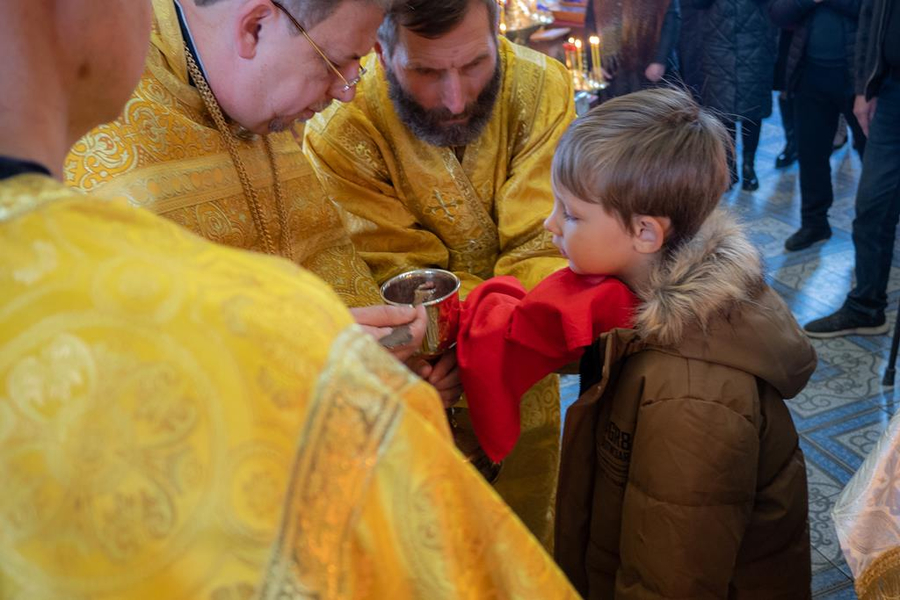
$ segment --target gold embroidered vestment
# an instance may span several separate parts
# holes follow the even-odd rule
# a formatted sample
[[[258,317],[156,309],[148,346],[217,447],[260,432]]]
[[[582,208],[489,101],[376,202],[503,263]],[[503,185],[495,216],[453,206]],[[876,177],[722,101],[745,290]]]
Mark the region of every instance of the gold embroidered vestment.
[[[252,219],[251,212],[226,145],[196,89],[189,84],[183,39],[173,0],[154,0],[154,23],[149,54],[142,79],[118,121],[96,128],[76,144],[65,162],[65,180],[74,187],[110,198],[124,198],[133,204],[151,210],[212,241],[242,249],[264,252],[264,242]],[[356,253],[333,203],[327,198],[292,132],[270,135],[279,181],[285,200],[283,220],[276,206],[272,170],[262,139],[239,142],[239,152],[253,186],[259,195],[263,222],[272,235],[277,252],[325,279],[349,307],[382,303],[368,268]],[[282,231],[281,222],[286,222],[288,231]]]
[[[171,223],[119,201],[101,201],[75,193],[45,176],[25,175],[0,182],[0,512],[0,599],[306,598],[576,598],[564,576],[503,503],[455,449],[437,394],[360,332],[332,290],[315,277],[283,260],[235,250],[206,242]]]

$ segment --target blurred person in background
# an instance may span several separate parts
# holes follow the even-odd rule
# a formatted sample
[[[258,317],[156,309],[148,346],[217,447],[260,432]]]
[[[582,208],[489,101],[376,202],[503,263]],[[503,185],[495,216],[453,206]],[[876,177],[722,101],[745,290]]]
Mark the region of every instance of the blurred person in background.
[[[806,333],[812,337],[832,337],[845,335],[884,334],[890,329],[885,317],[888,284],[900,211],[900,0],[862,0],[856,44],[854,113],[862,131],[868,136],[856,200],[856,214],[853,223],[853,238],[855,253],[855,284],[841,308],[831,315],[812,321],[805,326]]]
[[[603,71],[609,82],[609,87],[601,93],[604,99],[619,96],[660,84],[668,74],[672,79],[677,71],[677,57],[676,48],[680,33],[681,19],[679,0],[638,0],[621,3],[602,2],[593,0],[587,6],[586,24],[587,30],[599,32],[603,41]]]
[[[800,172],[801,209],[801,227],[784,242],[785,250],[797,252],[832,236],[827,214],[833,202],[830,160],[840,113],[844,115],[859,142],[859,152],[864,152],[864,136],[853,113],[854,93],[854,55],[860,0],[772,0],[769,9],[773,21],[780,27],[793,29],[786,67],[786,88],[794,96]]]
[[[702,104],[718,112],[735,140],[740,129],[742,161],[740,178],[735,155],[729,157],[732,185],[740,180],[744,191],[758,190],[759,183],[755,170],[755,157],[761,133],[761,121],[772,113],[772,81],[777,51],[777,32],[765,13],[765,4],[754,0],[683,0],[684,11],[694,13],[682,33],[682,45],[687,53],[684,59],[686,82],[694,90]]]

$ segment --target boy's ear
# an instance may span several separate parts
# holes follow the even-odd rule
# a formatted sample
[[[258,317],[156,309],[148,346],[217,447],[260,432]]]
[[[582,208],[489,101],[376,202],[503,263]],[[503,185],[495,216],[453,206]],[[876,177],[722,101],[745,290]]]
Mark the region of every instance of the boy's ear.
[[[634,215],[632,219],[633,241],[635,250],[640,253],[645,254],[653,254],[657,252],[662,248],[671,227],[671,220],[667,217],[643,215]]]

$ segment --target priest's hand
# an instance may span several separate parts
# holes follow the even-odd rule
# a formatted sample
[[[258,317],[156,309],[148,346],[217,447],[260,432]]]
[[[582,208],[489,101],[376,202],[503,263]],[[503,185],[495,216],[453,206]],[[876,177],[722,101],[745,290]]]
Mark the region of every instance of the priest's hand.
[[[355,320],[363,329],[377,340],[381,341],[385,337],[394,333],[395,328],[405,327],[409,331],[396,343],[386,344],[387,349],[400,361],[404,362],[411,357],[420,349],[424,336],[427,319],[424,306],[408,307],[382,305],[349,309]]]
[[[433,365],[423,359],[417,358],[407,363],[411,369],[434,387],[438,391],[445,408],[452,406],[458,401],[463,392],[455,350],[448,350]]]

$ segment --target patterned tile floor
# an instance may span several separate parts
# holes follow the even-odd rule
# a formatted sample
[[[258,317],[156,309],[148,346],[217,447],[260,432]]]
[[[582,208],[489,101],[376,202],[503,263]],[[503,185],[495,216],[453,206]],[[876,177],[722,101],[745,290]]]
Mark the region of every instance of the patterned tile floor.
[[[871,337],[856,336],[814,342],[819,358],[819,366],[806,389],[789,403],[807,460],[813,575],[813,597],[817,600],[856,599],[850,572],[842,556],[830,514],[836,497],[861,463],[897,409],[899,396],[892,387],[883,387],[881,382],[890,346],[890,335]],[[856,188],[861,166],[858,157],[848,144],[833,153],[831,160],[835,203],[829,215],[834,237],[799,253],[786,253],[782,242],[799,226],[799,174],[797,165],[777,171],[773,164],[783,145],[783,136],[777,112],[763,124],[763,137],[755,160],[761,189],[753,193],[742,192],[737,185],[722,201],[742,216],[766,259],[769,282],[785,299],[801,324],[839,308],[851,284],[854,259],[851,232]],[[894,324],[900,288],[900,248],[896,249],[889,289],[889,321]],[[571,375],[563,380],[563,402],[566,407],[577,397],[577,377]]]

